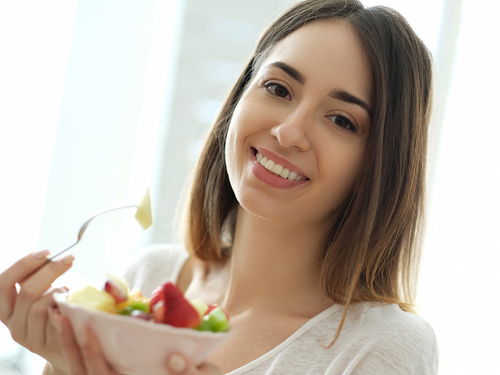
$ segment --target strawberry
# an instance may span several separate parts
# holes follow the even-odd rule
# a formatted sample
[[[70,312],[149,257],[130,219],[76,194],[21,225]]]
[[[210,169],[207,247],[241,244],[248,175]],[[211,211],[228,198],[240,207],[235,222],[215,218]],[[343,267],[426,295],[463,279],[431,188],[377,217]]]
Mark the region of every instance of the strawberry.
[[[155,322],[168,324],[177,327],[192,328],[198,326],[200,323],[200,317],[197,311],[184,297],[182,292],[171,282],[167,282],[154,290],[151,298],[150,311],[153,315]]]

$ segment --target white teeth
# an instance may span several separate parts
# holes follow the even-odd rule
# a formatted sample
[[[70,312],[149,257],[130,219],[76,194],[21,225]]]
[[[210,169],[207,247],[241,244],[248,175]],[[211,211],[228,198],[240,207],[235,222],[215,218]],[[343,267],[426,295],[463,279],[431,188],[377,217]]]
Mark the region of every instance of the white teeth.
[[[272,171],[272,170],[276,163],[274,161],[270,160],[268,160],[264,166],[267,169],[271,171]]]
[[[290,172],[291,171],[287,168],[285,168],[280,174],[281,177],[286,178],[287,178]]]
[[[279,164],[275,164],[275,165],[272,170],[272,172],[279,175],[283,170],[284,168],[283,166]]]
[[[256,158],[258,163],[270,171],[282,177],[283,178],[288,179],[292,181],[299,181],[303,178],[295,172],[283,167],[282,165],[276,163],[272,160],[266,157],[259,153],[257,153]]]

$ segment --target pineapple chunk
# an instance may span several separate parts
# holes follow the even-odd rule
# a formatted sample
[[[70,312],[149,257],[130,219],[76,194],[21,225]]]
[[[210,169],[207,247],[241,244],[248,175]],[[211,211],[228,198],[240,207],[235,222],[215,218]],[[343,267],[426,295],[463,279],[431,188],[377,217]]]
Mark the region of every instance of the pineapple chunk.
[[[139,300],[145,298],[137,287],[134,287],[129,293],[129,299],[134,300]]]
[[[148,229],[152,224],[152,219],[151,204],[150,197],[149,188],[148,188],[142,200],[139,204],[135,217],[144,230]]]
[[[127,300],[118,304],[117,305],[117,311],[120,312],[128,307],[133,307],[137,309],[145,311],[149,311],[150,298],[144,297],[138,288],[134,287],[129,293]]]
[[[115,300],[110,294],[103,290],[99,290],[92,286],[87,286],[82,289],[76,291],[69,295],[67,300],[72,303],[77,304],[86,308],[90,309],[103,311],[116,314],[117,313],[117,309]]]

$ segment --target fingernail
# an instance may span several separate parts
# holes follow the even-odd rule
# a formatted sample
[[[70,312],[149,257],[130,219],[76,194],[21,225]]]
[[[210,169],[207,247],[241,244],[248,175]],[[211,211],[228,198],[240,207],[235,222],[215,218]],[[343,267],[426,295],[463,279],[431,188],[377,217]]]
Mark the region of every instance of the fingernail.
[[[41,250],[33,253],[32,255],[35,259],[39,260],[46,259],[50,252],[49,250],[45,249],[46,250]]]
[[[49,307],[48,312],[49,317],[52,323],[56,329],[59,334],[61,334],[63,331],[63,323],[61,318],[59,314],[54,311],[52,307]]]
[[[169,362],[169,366],[173,371],[178,372],[182,372],[186,367],[186,363],[183,358],[179,355],[178,354],[174,354],[170,356]]]
[[[61,262],[67,265],[71,265],[75,258],[72,254],[70,254],[65,256],[61,259],[60,260]]]

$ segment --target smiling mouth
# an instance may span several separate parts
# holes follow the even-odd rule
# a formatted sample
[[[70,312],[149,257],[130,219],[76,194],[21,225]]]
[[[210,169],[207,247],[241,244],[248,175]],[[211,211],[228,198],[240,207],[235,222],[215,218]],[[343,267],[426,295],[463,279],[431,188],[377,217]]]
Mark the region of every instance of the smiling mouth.
[[[305,176],[299,175],[294,171],[281,165],[259,153],[256,149],[253,149],[257,162],[269,171],[274,174],[288,180],[293,181],[301,181],[310,180]]]

